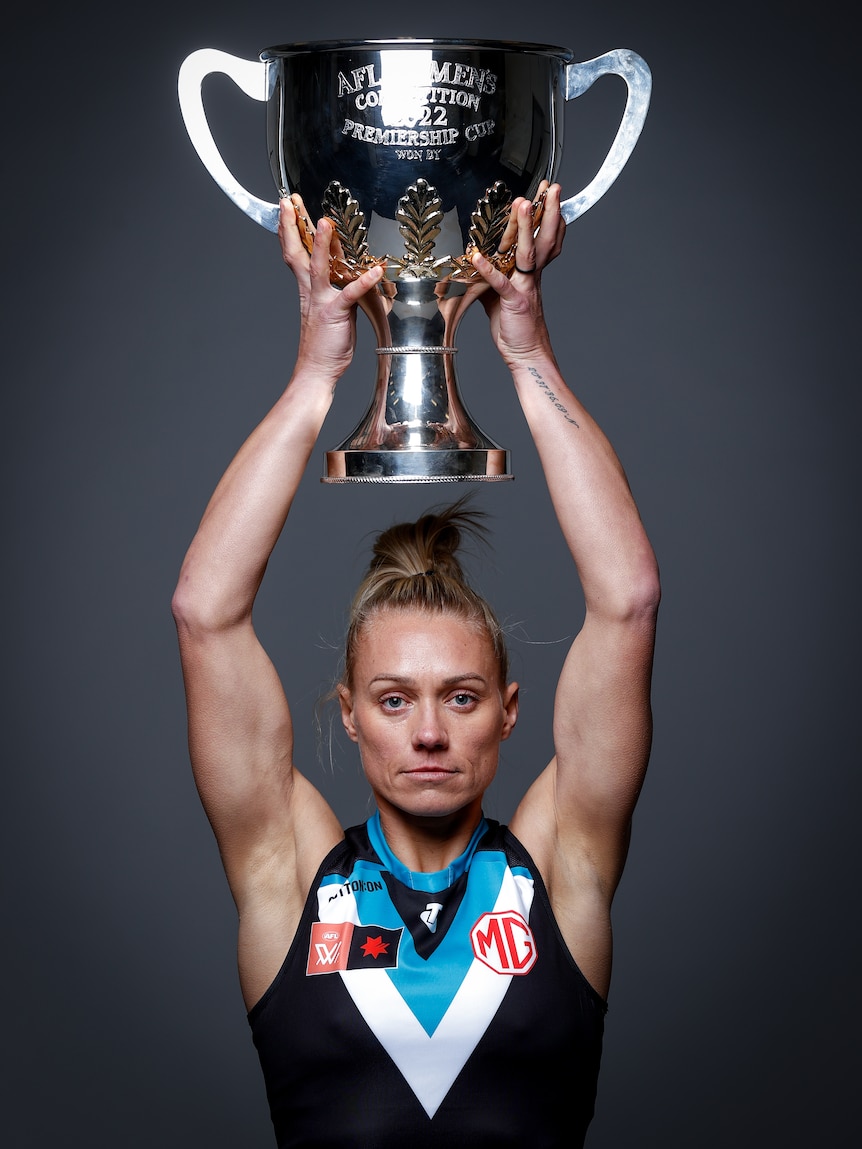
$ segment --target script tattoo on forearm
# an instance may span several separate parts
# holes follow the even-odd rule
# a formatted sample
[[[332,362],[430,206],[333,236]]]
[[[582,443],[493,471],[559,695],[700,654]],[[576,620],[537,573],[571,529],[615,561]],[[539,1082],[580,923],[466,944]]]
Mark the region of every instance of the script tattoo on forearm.
[[[536,369],[531,367],[527,370],[535,379],[539,387],[543,389],[547,397],[568,422],[576,427],[580,427],[575,419],[570,416],[566,408],[550,388]]]

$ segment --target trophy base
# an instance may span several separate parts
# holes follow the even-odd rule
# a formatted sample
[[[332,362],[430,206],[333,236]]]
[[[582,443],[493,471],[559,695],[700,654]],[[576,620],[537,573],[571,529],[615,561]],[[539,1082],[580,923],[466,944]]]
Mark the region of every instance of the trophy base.
[[[327,452],[325,473],[320,480],[324,483],[418,483],[510,480],[514,478],[509,469],[509,453],[503,448],[465,450],[416,449],[412,450],[336,450]]]

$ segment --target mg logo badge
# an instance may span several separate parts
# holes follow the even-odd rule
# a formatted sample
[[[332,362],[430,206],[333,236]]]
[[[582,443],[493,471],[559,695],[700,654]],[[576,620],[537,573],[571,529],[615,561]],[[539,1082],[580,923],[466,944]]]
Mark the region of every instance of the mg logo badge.
[[[473,951],[476,957],[491,969],[500,974],[521,975],[528,973],[535,963],[537,956],[534,938],[527,921],[516,910],[483,914],[472,929],[470,935]]]

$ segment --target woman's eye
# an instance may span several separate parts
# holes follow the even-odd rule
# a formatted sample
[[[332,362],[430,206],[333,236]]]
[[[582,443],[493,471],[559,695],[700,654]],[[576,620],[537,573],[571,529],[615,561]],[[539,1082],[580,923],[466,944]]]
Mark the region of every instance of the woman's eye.
[[[391,710],[397,710],[403,707],[404,699],[398,696],[394,696],[383,699],[383,708]]]
[[[466,706],[470,704],[475,700],[473,695],[465,692],[461,692],[453,696],[453,702],[458,706]]]

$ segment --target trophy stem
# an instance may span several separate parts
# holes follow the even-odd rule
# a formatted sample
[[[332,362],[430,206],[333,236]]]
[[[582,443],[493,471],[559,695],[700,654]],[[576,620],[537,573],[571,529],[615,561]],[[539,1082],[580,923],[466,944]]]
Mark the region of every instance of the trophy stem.
[[[463,286],[419,279],[384,283],[369,313],[377,338],[377,377],[371,406],[354,432],[333,450],[326,453],[324,483],[497,481],[511,478],[508,452],[482,432],[468,414],[461,396],[455,368],[454,331],[462,315]]]

